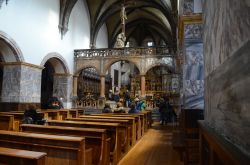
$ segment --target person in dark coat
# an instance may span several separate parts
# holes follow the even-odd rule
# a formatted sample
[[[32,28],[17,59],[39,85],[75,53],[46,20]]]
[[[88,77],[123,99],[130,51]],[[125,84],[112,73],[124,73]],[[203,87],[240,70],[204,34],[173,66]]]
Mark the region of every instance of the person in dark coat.
[[[38,114],[34,106],[33,105],[29,105],[27,109],[25,110],[24,115],[22,122],[24,124],[40,124],[42,125],[46,122],[45,121],[40,114]]]
[[[128,113],[139,113],[140,111],[136,109],[136,105],[135,102],[132,102],[130,105],[130,111],[129,109]]]
[[[112,111],[110,105],[111,104],[106,103],[103,110],[102,109],[102,113],[112,113]]]
[[[167,124],[168,120],[168,115],[167,117],[168,113],[168,103],[162,98],[161,97],[159,105],[160,119],[161,125],[166,124]]]

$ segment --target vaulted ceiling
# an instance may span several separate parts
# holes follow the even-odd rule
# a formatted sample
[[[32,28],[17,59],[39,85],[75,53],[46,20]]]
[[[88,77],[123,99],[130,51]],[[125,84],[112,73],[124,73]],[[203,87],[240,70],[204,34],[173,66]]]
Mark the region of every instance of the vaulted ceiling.
[[[91,25],[90,43],[92,48],[94,48],[98,32],[103,25],[106,25],[108,34],[108,44],[110,48],[114,46],[116,39],[117,35],[122,31],[121,27],[121,23],[120,14],[122,4],[124,4],[126,8],[127,19],[126,22],[126,33],[127,41],[132,39],[136,42],[138,46],[141,46],[143,41],[147,38],[151,38],[154,42],[156,46],[164,41],[167,45],[172,46],[176,46],[176,36],[177,14],[177,0],[83,0],[88,7],[90,18]],[[67,32],[67,26],[70,14],[73,7],[77,0],[60,0],[61,10],[59,28],[61,29],[61,33],[64,34]]]

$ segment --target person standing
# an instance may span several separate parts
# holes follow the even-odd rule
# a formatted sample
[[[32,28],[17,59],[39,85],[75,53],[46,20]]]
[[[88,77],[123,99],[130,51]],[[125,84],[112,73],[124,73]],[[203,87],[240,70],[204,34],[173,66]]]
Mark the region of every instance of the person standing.
[[[127,90],[126,89],[125,96],[124,95],[125,99],[126,107],[129,107],[130,105],[130,92]]]
[[[168,120],[168,115],[167,117],[168,113],[168,106],[166,101],[162,98],[161,97],[159,105],[160,119],[161,125],[167,124]]]

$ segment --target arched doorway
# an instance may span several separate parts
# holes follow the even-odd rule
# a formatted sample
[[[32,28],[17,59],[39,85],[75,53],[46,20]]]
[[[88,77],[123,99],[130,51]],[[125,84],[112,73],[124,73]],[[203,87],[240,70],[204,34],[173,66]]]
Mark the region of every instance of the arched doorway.
[[[41,65],[45,66],[42,72],[41,89],[41,107],[42,109],[46,109],[50,107],[51,100],[55,98],[59,100],[63,105],[64,103],[64,107],[69,106],[65,105],[70,101],[71,87],[72,82],[71,79],[72,78],[70,74],[65,61],[62,57],[62,56],[56,53],[52,53],[48,55],[47,55],[43,61]]]
[[[44,67],[45,67],[42,72],[42,76],[41,89],[41,108],[48,108],[49,103],[49,99],[53,97],[53,76],[55,72],[53,65],[52,65],[49,61],[45,63]]]
[[[128,104],[125,104],[126,100],[129,99],[134,99],[136,95],[140,96],[140,83],[139,70],[136,65],[132,62],[125,60],[118,60],[120,61],[116,61],[110,65],[106,74],[111,76],[112,84],[111,89],[113,94],[113,98],[108,98],[115,101],[121,100],[120,99],[124,101],[124,106],[128,106]]]

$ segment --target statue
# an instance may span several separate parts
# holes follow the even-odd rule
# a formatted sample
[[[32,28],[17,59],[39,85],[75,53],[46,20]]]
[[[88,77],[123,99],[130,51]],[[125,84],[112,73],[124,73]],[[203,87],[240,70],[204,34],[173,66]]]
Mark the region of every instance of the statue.
[[[125,20],[126,22],[127,17],[125,9],[125,6],[122,4],[120,15],[121,19],[121,24],[124,25],[125,25]]]
[[[124,33],[122,32],[119,34],[118,34],[115,46],[115,48],[123,48],[125,45],[126,38]]]

